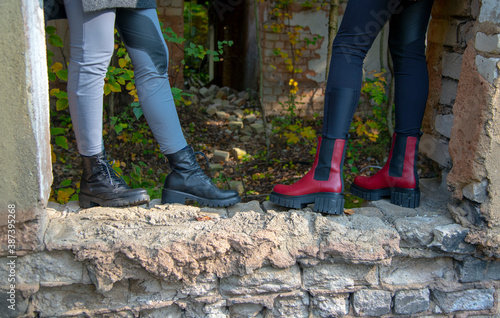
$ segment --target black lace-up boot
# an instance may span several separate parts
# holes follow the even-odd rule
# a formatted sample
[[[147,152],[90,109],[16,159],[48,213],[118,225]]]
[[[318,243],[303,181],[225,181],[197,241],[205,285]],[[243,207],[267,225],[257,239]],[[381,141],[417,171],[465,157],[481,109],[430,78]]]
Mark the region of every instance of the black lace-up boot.
[[[150,198],[146,190],[141,188],[135,189],[130,188],[121,177],[119,177],[108,161],[104,151],[94,156],[82,156],[83,170],[80,187],[79,202],[81,208],[89,208],[95,206],[117,207],[143,204],[149,202]]]
[[[170,166],[173,171],[166,177],[162,194],[162,203],[178,203],[185,204],[185,199],[191,199],[203,205],[214,207],[229,206],[237,203],[241,201],[239,194],[233,190],[222,190],[216,187],[208,176],[201,169],[196,159],[195,154],[191,146],[187,147],[173,154],[166,154]]]

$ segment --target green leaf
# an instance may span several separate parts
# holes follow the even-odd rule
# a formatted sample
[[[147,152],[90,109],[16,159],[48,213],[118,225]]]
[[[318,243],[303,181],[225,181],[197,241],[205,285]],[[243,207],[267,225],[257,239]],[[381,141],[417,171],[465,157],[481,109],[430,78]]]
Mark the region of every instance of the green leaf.
[[[57,136],[55,139],[55,141],[56,145],[57,145],[67,150],[68,150],[68,147],[67,138],[63,136]]]
[[[56,103],[56,110],[58,111],[63,110],[67,108],[68,108],[69,104],[68,103],[68,99],[66,98],[59,98]]]
[[[136,119],[139,119],[143,114],[142,108],[138,107],[134,107],[133,110],[133,112],[136,117]]]
[[[67,179],[63,181],[60,184],[61,187],[67,187],[71,185],[72,180],[71,179]]]
[[[47,26],[45,29],[45,30],[47,34],[52,34],[56,32],[56,28],[53,26]]]
[[[48,40],[49,44],[55,47],[63,47],[63,42],[61,38],[57,35],[55,34],[51,34]]]
[[[65,134],[67,130],[63,128],[62,128],[55,127],[50,129],[51,135],[55,136],[58,135]]]
[[[56,72],[57,77],[62,80],[65,81],[67,81],[68,75],[68,71],[66,70],[60,70]]]

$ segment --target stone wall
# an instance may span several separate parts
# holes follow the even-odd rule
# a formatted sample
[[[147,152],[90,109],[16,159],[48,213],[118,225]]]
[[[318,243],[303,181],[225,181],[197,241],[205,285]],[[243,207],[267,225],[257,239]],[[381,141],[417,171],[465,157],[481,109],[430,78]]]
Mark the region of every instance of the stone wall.
[[[469,0],[456,3],[436,0],[433,10],[433,18],[430,24],[428,43],[428,54],[431,88],[424,125],[425,133],[421,140],[420,151],[438,163],[443,168],[443,181],[454,194],[455,202],[451,203],[449,208],[456,220],[464,226],[475,229],[468,237],[468,241],[482,244],[487,255],[498,257],[500,253],[500,232],[498,228],[500,221],[499,189],[497,185],[499,178],[500,137],[498,131],[498,110],[500,106],[499,94],[500,40],[500,4],[493,0]]]
[[[498,292],[500,288],[500,262],[478,258],[476,247],[463,241],[469,230],[456,223],[445,208],[450,195],[441,189],[438,181],[422,180],[422,206],[416,209],[397,208],[386,201],[376,202],[369,207],[347,211],[347,216],[323,216],[309,209],[287,211],[266,201],[261,205],[255,201],[223,209],[200,208],[181,205],[159,205],[153,201],[149,207],[80,209],[73,202],[65,206],[50,204],[50,222],[44,237],[45,250],[15,259],[14,270],[0,266],[0,277],[15,276],[18,282],[14,290],[4,281],[0,282],[0,307],[7,308],[6,300],[15,299],[15,311],[0,311],[2,317],[161,317],[351,317],[367,316],[388,317],[499,317]],[[4,257],[0,258],[2,263],[10,261]]]

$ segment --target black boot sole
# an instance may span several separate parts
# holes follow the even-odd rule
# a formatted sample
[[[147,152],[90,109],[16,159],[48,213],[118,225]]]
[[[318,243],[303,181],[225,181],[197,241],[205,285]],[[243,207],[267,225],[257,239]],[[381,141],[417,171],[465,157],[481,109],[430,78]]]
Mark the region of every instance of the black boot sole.
[[[95,197],[83,194],[79,194],[79,202],[80,208],[89,208],[98,206],[105,207],[118,207],[133,206],[140,205],[148,203],[150,199],[149,195],[145,194],[134,194],[127,197],[116,198],[110,200],[102,199]]]
[[[376,201],[381,199],[385,197],[390,197],[390,203],[396,205],[403,207],[410,208],[417,208],[420,204],[420,190],[418,187],[414,189],[394,188],[387,188],[371,190],[372,189],[365,189],[354,184],[351,184],[350,193],[360,198],[370,201]]]
[[[224,199],[211,199],[199,197],[188,193],[172,190],[168,190],[164,189],[162,192],[162,201],[161,199],[162,204],[171,203],[176,203],[185,204],[185,201],[188,199],[195,201],[201,205],[212,207],[227,207],[235,204],[241,202],[241,199],[239,195],[230,198]]]
[[[272,192],[270,196],[270,201],[281,206],[288,207],[286,208],[302,209],[311,203],[314,203],[313,211],[323,213],[337,215],[343,214],[344,205],[345,201],[343,195],[339,193],[314,193],[306,195],[298,196],[289,196],[281,194],[274,192]]]

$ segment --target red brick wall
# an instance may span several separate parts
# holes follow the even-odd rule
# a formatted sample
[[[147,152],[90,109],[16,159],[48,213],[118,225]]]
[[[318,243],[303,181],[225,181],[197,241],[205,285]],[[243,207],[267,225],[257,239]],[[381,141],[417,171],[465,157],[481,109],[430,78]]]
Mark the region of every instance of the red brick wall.
[[[183,16],[184,0],[157,0],[158,9],[157,9],[159,18],[163,25],[164,28],[171,27],[176,34],[180,37],[184,37],[184,20]],[[181,62],[184,58],[184,44],[167,43],[169,50],[169,67],[170,85],[177,87],[183,87],[183,70]]]

